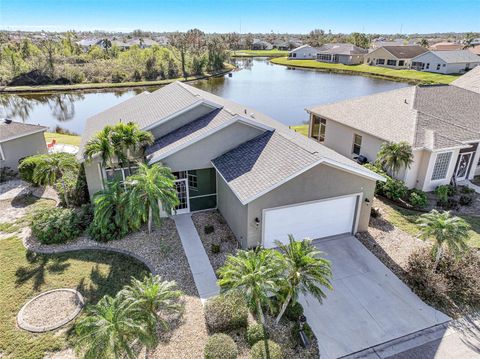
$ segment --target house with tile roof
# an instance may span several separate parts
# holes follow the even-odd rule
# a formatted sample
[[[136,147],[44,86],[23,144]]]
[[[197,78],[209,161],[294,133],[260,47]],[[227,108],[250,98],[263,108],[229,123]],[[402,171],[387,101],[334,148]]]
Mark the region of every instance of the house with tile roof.
[[[395,177],[404,181],[409,188],[415,188],[425,191],[431,191],[440,185],[449,184],[453,179],[457,182],[472,178],[480,173],[480,132],[479,125],[480,103],[480,93],[456,86],[441,85],[443,86],[414,86],[329,104],[312,107],[306,110],[310,115],[309,137],[347,157],[353,158],[362,155],[370,162],[374,162],[382,144],[386,142],[406,142],[412,146],[414,160],[410,168],[403,168]]]
[[[18,168],[19,162],[26,157],[38,154],[43,154],[47,153],[47,148],[44,133],[47,129],[47,127],[19,122],[14,121],[7,119],[0,119],[0,170],[7,167],[15,172]]]
[[[480,94],[480,66],[476,67],[465,74],[461,76],[452,82],[451,85],[466,89]]]
[[[467,72],[473,68],[480,65],[480,57],[467,50],[447,50],[443,51],[430,51],[419,55],[412,59],[411,67],[420,71],[431,72],[446,74],[458,74]]]
[[[406,46],[383,46],[375,49],[364,56],[364,63],[373,66],[378,66],[396,69],[403,69],[410,68],[411,62],[413,58],[428,51],[426,48],[416,45],[408,45]]]
[[[106,181],[115,177],[125,178],[129,174],[130,168],[104,168],[100,157],[86,162],[83,157],[84,148],[88,141],[105,126],[121,122],[135,122],[140,128],[151,132],[155,139],[154,143],[146,148],[144,161],[150,164],[157,163],[170,167],[176,178],[176,186],[180,204],[176,209],[177,214],[215,208],[221,212],[241,245],[245,248],[261,245],[275,247],[274,240],[286,241],[289,233],[298,238],[320,238],[346,233],[353,233],[367,229],[376,181],[383,178],[346,157],[319,143],[303,136],[258,111],[179,82],[175,82],[152,93],[144,92],[88,119],[82,136],[79,158],[84,164],[89,191],[91,195],[102,189]]]

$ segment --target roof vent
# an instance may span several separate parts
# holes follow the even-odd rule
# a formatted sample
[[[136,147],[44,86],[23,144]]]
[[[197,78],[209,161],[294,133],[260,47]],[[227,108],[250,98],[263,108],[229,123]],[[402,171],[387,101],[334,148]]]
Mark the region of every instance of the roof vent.
[[[407,99],[404,99],[404,103],[407,104],[408,104],[408,103]]]
[[[251,118],[255,118],[254,113],[251,113],[250,116]]]
[[[244,110],[244,114],[247,114],[247,110],[245,108]]]
[[[9,124],[12,123],[12,120],[7,118],[5,118],[4,121],[5,124]]]

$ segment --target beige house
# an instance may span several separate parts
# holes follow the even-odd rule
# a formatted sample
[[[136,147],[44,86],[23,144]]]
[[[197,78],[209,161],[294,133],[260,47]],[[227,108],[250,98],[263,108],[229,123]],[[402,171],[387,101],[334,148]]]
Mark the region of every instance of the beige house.
[[[405,46],[385,46],[375,49],[364,56],[364,63],[369,65],[385,67],[395,69],[403,69],[410,68],[411,64],[411,60],[415,57],[429,51],[426,48],[415,45],[409,45]]]
[[[298,238],[320,238],[366,230],[376,181],[383,178],[321,144],[297,133],[260,112],[182,83],[176,82],[151,93],[144,92],[88,119],[82,139],[79,155],[81,159],[85,145],[92,136],[108,124],[112,125],[120,121],[137,123],[141,129],[151,131],[156,141],[146,149],[144,160],[148,163],[161,163],[171,168],[176,178],[176,185],[180,204],[176,209],[176,213],[187,213],[202,210],[216,208],[221,212],[238,240],[244,248],[258,246],[275,247],[275,240],[286,241],[289,233]],[[105,181],[116,177],[122,179],[129,175],[129,168],[104,168],[99,157],[84,163],[89,191],[91,195],[103,188]]]
[[[480,132],[479,128],[480,94],[454,86],[415,86],[320,106],[312,107],[307,110],[310,114],[310,137],[343,155],[352,158],[362,155],[370,162],[374,162],[382,143],[406,141],[413,147],[414,160],[410,168],[404,168],[397,174],[397,178],[402,179],[409,188],[416,188],[430,192],[440,185],[448,184],[454,179],[458,182],[473,178],[476,174],[480,174]]]
[[[47,127],[16,122],[6,119],[2,119],[0,122],[0,169],[9,167],[12,170],[16,171],[18,167],[19,161],[28,156],[47,153],[47,149],[44,134],[47,129]]]

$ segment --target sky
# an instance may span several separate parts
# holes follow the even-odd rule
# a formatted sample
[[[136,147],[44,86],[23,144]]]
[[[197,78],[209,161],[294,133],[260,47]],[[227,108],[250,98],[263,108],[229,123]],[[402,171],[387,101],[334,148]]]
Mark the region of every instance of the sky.
[[[101,30],[126,32],[138,29],[149,31],[185,31],[192,28],[198,28],[205,32],[247,32],[306,33],[317,28],[336,33],[362,32],[369,33],[402,33],[465,32],[473,31],[480,32],[480,0],[293,0],[163,0],[0,0],[0,29],[9,30],[49,31],[84,30]]]

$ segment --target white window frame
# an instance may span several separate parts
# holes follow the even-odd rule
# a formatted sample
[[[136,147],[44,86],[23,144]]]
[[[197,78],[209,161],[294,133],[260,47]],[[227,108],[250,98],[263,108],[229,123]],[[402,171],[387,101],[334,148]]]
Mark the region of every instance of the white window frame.
[[[440,152],[435,155],[435,158],[433,163],[432,172],[430,178],[430,182],[441,181],[447,179],[453,156],[453,151],[450,151],[446,152]],[[445,174],[440,178],[434,178],[435,172],[435,166],[436,168],[438,158],[443,155],[449,155],[448,162],[446,166]]]
[[[363,136],[359,134],[355,133],[354,133],[353,137],[352,150],[352,154],[355,155],[359,156],[361,154],[361,150],[363,141]],[[360,144],[357,144],[355,141],[355,140],[357,136],[360,138]],[[357,155],[357,153],[355,153],[355,146],[358,146],[359,150]]]
[[[1,143],[0,146],[0,160],[4,161],[5,160],[6,160],[3,150]]]

